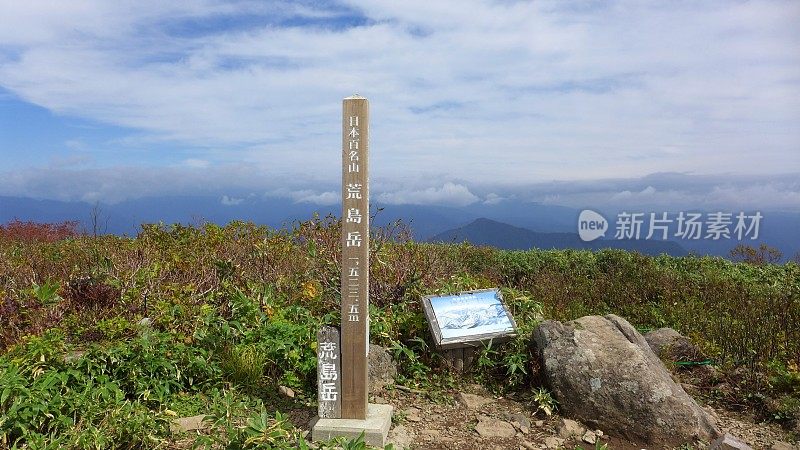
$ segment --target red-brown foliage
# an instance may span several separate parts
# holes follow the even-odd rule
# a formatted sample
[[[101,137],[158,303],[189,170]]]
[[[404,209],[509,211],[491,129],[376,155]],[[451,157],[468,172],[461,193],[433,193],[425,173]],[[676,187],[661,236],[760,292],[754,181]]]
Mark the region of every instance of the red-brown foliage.
[[[65,239],[79,236],[78,228],[79,222],[75,221],[67,221],[59,223],[39,223],[30,221],[24,222],[16,219],[4,225],[0,225],[0,239],[5,239],[26,242],[53,242]]]
[[[114,306],[120,298],[120,294],[119,290],[106,284],[94,280],[90,277],[84,277],[71,280],[66,291],[66,297],[70,302],[71,308],[77,311],[86,310],[84,309],[99,310],[108,309]]]
[[[730,256],[733,261],[757,265],[770,264],[776,264],[780,262],[783,256],[782,252],[776,248],[770,247],[763,243],[757,248],[741,244],[740,244],[730,251]]]

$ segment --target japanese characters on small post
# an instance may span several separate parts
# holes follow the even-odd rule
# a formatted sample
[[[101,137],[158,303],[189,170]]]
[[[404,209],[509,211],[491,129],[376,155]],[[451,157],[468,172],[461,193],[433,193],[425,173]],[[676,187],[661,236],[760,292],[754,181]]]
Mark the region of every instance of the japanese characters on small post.
[[[318,411],[319,417],[326,418],[339,418],[341,397],[340,389],[341,383],[340,372],[338,332],[332,328],[327,328],[320,332],[319,336],[318,349]]]

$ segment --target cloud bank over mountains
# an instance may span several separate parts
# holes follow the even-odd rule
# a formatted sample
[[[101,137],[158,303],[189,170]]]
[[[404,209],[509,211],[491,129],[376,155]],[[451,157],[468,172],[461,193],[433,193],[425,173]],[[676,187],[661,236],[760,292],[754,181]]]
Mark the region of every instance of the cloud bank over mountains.
[[[339,201],[341,97],[357,92],[370,98],[372,109],[372,170],[374,199],[390,204],[465,204],[528,201],[576,206],[649,204],[799,209],[800,126],[800,3],[775,0],[687,2],[460,1],[278,2],[191,0],[181,2],[76,0],[68,3],[33,1],[0,3],[0,103],[11,105],[2,118],[4,134],[23,137],[1,140],[0,195],[116,202],[136,196],[207,193],[233,204],[249,195],[271,195],[328,206]],[[14,111],[16,103],[41,107],[52,121],[80,118],[59,137],[31,151],[33,136],[48,135],[48,129],[16,130],[32,122]]]
[[[576,181],[553,181],[523,184],[501,184],[492,179],[421,180],[410,184],[378,179],[372,182],[372,200],[374,204],[460,206],[481,204],[491,206],[503,203],[535,203],[583,208],[657,208],[661,210],[695,209],[710,210],[725,208],[776,210],[800,212],[800,173],[767,176],[697,175],[678,173],[658,173],[642,177]],[[163,169],[148,168],[72,169],[31,170],[0,175],[0,196],[29,197],[45,199],[108,203],[112,204],[137,198],[167,196],[206,196],[219,198],[222,205],[236,206],[263,199],[286,199],[292,202],[328,206],[340,203],[340,186],[335,183],[276,175],[267,177],[256,167],[226,166],[201,169],[183,167]]]

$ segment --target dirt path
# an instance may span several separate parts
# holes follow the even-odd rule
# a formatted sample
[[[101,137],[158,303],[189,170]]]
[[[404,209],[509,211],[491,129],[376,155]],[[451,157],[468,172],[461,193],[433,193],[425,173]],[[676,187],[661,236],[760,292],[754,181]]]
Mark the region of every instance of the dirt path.
[[[464,388],[464,392],[480,396],[486,403],[482,405],[469,407],[457,399],[458,392],[437,394],[434,402],[428,395],[405,392],[397,389],[389,389],[376,396],[371,397],[370,402],[392,404],[395,409],[390,439],[397,449],[409,448],[422,450],[533,449],[563,448],[572,450],[579,446],[586,450],[594,449],[595,445],[582,442],[581,437],[566,439],[561,438],[558,431],[562,418],[555,416],[533,415],[534,409],[521,402],[505,398],[494,398],[480,386],[472,385]],[[774,441],[789,441],[787,433],[776,425],[754,423],[751,417],[728,412],[714,411],[719,420],[722,429],[744,439],[755,449],[769,449]],[[607,445],[610,450],[641,450],[643,446],[612,436],[605,435],[597,441]],[[477,427],[481,421],[490,426]],[[559,447],[552,447],[557,442]]]

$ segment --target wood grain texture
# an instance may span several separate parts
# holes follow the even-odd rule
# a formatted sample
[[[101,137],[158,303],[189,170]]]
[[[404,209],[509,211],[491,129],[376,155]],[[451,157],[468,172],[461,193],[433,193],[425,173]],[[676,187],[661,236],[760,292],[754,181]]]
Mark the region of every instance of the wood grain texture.
[[[465,347],[463,350],[463,360],[464,372],[468,372],[472,371],[475,361],[476,353],[475,347]]]
[[[454,368],[457,373],[462,373],[464,369],[463,348],[458,348],[456,349],[452,349],[449,351],[453,353]]]
[[[369,266],[369,184],[368,172],[369,130],[369,103],[364,97],[353,96],[343,99],[342,184],[342,242],[341,303],[342,325],[341,329],[342,379],[342,419],[365,419],[367,412],[368,390],[368,364],[367,360],[369,344],[368,306]]]

